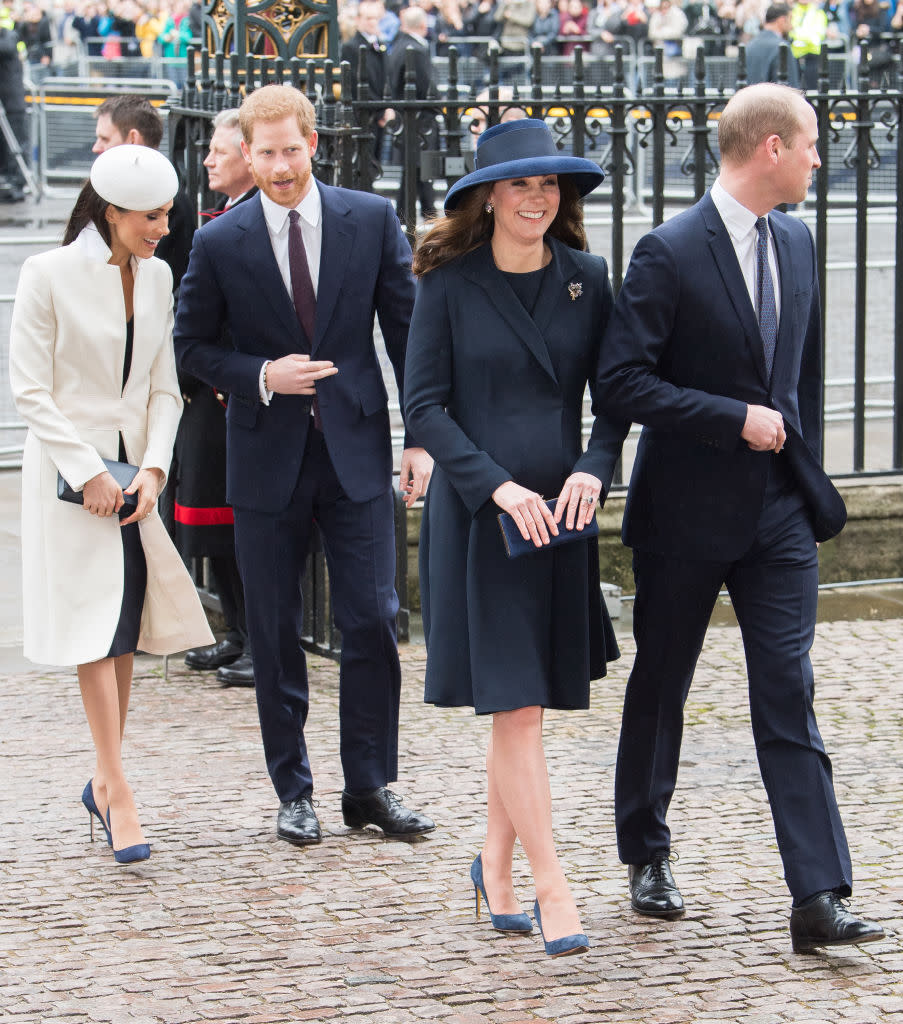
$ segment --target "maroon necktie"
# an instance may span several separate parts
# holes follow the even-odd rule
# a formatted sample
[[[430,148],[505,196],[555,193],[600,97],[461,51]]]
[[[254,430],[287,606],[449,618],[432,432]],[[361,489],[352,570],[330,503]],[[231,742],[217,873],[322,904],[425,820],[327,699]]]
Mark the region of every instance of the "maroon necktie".
[[[311,353],[315,330],[316,302],[301,230],[299,213],[294,209],[289,211],[289,229],[288,240],[289,264],[293,299],[298,319],[306,338],[307,346],[307,354]],[[318,401],[314,395],[311,406],[315,425],[318,430],[322,430]]]

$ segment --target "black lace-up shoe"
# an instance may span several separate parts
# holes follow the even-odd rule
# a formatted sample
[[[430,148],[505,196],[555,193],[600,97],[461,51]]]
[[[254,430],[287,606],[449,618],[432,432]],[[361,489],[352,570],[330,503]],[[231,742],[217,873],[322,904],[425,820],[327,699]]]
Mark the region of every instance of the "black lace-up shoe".
[[[632,908],[641,914],[670,920],[680,918],[685,912],[684,902],[670,870],[670,853],[664,852],[655,855],[649,863],[640,865],[628,865],[628,877],[630,889],[631,903]]]
[[[255,687],[255,681],[252,658],[249,651],[245,651],[240,657],[231,664],[223,666],[217,670],[216,678],[222,687]]]
[[[799,953],[810,953],[817,947],[856,944],[879,940],[885,937],[884,931],[878,924],[859,919],[847,910],[846,901],[833,891],[823,891],[813,896],[800,906],[792,908],[790,920],[790,929],[793,951]]]
[[[235,662],[241,655],[244,649],[243,645],[226,638],[210,646],[190,650],[186,652],[184,659],[186,667],[196,670],[210,671]]]
[[[368,824],[372,824],[383,830],[387,836],[412,836],[432,831],[436,824],[428,817],[405,807],[400,797],[386,787],[382,787],[366,795],[354,795],[347,792],[342,792],[342,811],[345,825],[351,828],[362,828]]]
[[[307,796],[295,800],[281,803],[277,818],[277,837],[298,846],[315,844],[321,842],[321,831],[319,822],[311,801]]]

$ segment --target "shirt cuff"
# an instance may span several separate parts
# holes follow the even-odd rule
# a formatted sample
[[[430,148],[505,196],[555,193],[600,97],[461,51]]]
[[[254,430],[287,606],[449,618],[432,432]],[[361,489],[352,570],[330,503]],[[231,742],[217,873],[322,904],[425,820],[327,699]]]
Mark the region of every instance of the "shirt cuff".
[[[269,359],[262,364],[259,375],[258,389],[261,403],[268,406],[274,393],[265,389],[265,375],[267,366],[272,362]]]

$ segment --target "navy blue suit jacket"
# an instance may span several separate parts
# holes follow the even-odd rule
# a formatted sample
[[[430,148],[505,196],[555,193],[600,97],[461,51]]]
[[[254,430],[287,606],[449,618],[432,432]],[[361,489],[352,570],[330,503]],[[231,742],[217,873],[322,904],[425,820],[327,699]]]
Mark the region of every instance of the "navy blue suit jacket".
[[[770,216],[780,276],[781,314],[772,378],[768,381],[757,320],[728,231],[708,193],[699,203],[646,235],[636,246],[602,346],[599,394],[606,409],[643,425],[625,510],[623,540],[630,547],[691,559],[734,560],[747,551],[754,538],[769,475],[770,453],[753,452],[741,437],[748,404],[768,406],[782,413],[788,437],[784,451],[813,519],[817,540],[824,540],[842,530],[846,514],[842,499],[821,467],[822,413],[821,321],[813,239],[804,223],[775,211]]]
[[[258,383],[262,362],[309,350],[276,262],[259,195],[224,214],[195,234],[188,270],[183,278],[173,340],[181,369],[230,394],[227,414],[227,499],[232,505],[275,514],[287,507],[300,472],[311,417],[309,396],[274,394],[268,407],[259,400]],[[318,382],[317,393],[325,440],[339,481],[348,497],[357,503],[371,499],[391,487],[392,461],[387,394],[373,338],[374,319],[377,315],[401,396],[408,329],[414,296],[410,249],[389,201],[373,195],[317,184],[322,199],[322,244],[312,358],[333,361],[339,373]],[[224,323],[230,328],[235,348],[227,351],[218,341]]]

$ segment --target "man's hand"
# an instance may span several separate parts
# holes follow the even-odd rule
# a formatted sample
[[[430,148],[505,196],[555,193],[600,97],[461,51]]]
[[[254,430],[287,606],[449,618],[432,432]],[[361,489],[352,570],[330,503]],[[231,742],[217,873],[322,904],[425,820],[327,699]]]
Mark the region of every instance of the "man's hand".
[[[411,508],[416,501],[426,493],[433,466],[433,460],[424,449],[419,447],[405,449],[402,454],[400,470],[400,489],[405,494],[404,501],[406,507]]]
[[[316,381],[336,374],[338,370],[330,360],[312,361],[308,354],[292,354],[270,362],[267,366],[265,377],[267,391],[283,394],[315,395],[316,391],[315,387]]]
[[[755,451],[771,451],[780,452],[786,440],[786,436],[783,419],[780,413],[767,407],[756,405],[748,405],[746,420],[741,435],[751,449]]]

